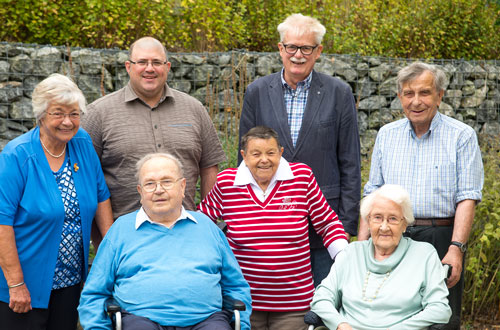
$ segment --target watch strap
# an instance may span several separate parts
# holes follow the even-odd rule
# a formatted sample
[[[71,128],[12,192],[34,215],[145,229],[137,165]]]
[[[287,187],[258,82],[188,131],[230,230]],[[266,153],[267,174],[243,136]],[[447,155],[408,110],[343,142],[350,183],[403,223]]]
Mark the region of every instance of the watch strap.
[[[458,247],[461,251],[461,252],[465,253],[467,249],[467,248],[466,244],[456,241],[451,241],[450,245],[454,245]]]

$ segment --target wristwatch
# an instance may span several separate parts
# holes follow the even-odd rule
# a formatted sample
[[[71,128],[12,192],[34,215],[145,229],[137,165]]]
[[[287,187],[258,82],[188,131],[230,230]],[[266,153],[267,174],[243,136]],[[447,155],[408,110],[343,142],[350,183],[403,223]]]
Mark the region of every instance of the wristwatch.
[[[466,244],[456,241],[451,241],[450,245],[454,245],[458,247],[461,251],[463,253],[465,253],[467,249],[467,248]]]

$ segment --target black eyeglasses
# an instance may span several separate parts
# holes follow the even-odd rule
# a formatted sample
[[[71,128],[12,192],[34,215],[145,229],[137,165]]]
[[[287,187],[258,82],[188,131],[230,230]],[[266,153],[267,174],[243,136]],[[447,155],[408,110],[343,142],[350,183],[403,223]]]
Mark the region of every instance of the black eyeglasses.
[[[161,66],[166,64],[167,62],[168,61],[152,60],[153,61],[143,60],[135,61],[129,60],[129,62],[136,65],[140,67],[147,67],[150,62],[153,67],[161,67]]]
[[[320,45],[311,46],[307,45],[303,46],[299,46],[291,44],[282,44],[285,49],[285,51],[289,54],[294,55],[300,48],[301,53],[304,55],[309,55]]]

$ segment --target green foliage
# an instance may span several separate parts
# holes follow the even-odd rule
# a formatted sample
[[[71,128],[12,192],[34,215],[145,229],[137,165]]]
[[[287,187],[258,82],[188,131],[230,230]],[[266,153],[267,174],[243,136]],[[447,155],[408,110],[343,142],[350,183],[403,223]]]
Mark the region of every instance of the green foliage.
[[[465,288],[464,299],[462,305],[466,314],[472,322],[479,315],[485,317],[487,321],[500,317],[500,207],[500,153],[500,143],[498,137],[492,138],[483,137],[481,141],[485,176],[482,201],[477,205],[475,219],[469,241],[469,249],[467,255],[465,279]]]
[[[275,51],[279,37],[275,27],[289,14],[298,12],[316,17],[328,28],[324,40],[324,51],[330,53],[358,53],[362,55],[380,55],[396,57],[494,59],[500,55],[500,0],[314,0],[303,2],[284,0],[103,0],[0,0],[0,18],[3,23],[0,33],[0,40],[59,45],[104,48],[114,47],[125,48],[141,36],[150,35],[159,38],[171,51],[224,51],[237,48],[244,48],[257,51]]]

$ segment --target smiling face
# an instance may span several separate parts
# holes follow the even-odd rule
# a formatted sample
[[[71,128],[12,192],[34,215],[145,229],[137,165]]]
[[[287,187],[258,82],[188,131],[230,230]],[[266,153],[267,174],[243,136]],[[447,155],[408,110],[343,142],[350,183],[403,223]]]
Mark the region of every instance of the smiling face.
[[[398,95],[402,105],[405,115],[410,121],[416,133],[419,137],[426,133],[429,130],[431,122],[435,115],[443,97],[444,91],[437,92],[435,85],[433,74],[429,71],[424,71],[422,74],[413,80],[403,84],[401,91]]]
[[[266,139],[252,138],[248,140],[246,151],[242,150],[240,151],[246,165],[259,186],[265,191],[271,180],[275,174],[278,168],[281,156],[283,152],[283,147],[279,148],[276,139],[272,138]]]
[[[306,79],[313,69],[316,61],[320,56],[323,47],[321,44],[313,50],[312,54],[308,55],[303,55],[299,49],[295,54],[289,54],[287,53],[283,44],[299,46],[317,46],[315,35],[314,33],[305,34],[301,36],[298,36],[290,32],[287,32],[284,37],[282,42],[278,44],[280,55],[282,59],[284,68],[284,79],[292,88],[296,88],[297,83]]]
[[[140,170],[138,190],[141,197],[141,203],[146,213],[152,221],[168,224],[176,220],[180,214],[185,190],[186,183],[185,178],[178,180],[171,189],[165,190],[161,185],[157,185],[156,189],[152,192],[146,192],[142,186],[148,182],[158,182],[164,180],[174,181],[180,178],[180,173],[174,161],[163,157],[155,157],[145,162]]]
[[[80,113],[78,103],[67,105],[54,103],[50,103],[44,116],[40,120],[40,134],[45,144],[53,147],[57,147],[67,143],[78,131],[80,123],[80,119],[71,119],[70,116],[65,116],[60,119],[55,118],[59,114],[63,114]]]
[[[138,96],[151,106],[156,105],[162,95],[162,91],[167,80],[168,73],[170,68],[170,62],[159,66],[153,66],[152,61],[166,62],[166,54],[161,44],[156,40],[152,38],[143,38],[135,43],[130,57],[130,61],[126,61],[125,65],[130,78],[130,82],[132,87]],[[131,61],[136,62],[145,61],[150,61],[145,67],[138,64],[133,64]]]
[[[373,202],[371,211],[368,216],[368,222],[371,235],[375,249],[375,258],[379,260],[390,256],[394,251],[398,245],[403,233],[406,229],[407,223],[403,217],[403,213],[401,207],[396,203],[386,198],[380,197]],[[392,217],[396,218],[401,221],[397,224],[391,224],[386,220]],[[380,223],[376,223],[373,219],[377,217],[385,219]]]

